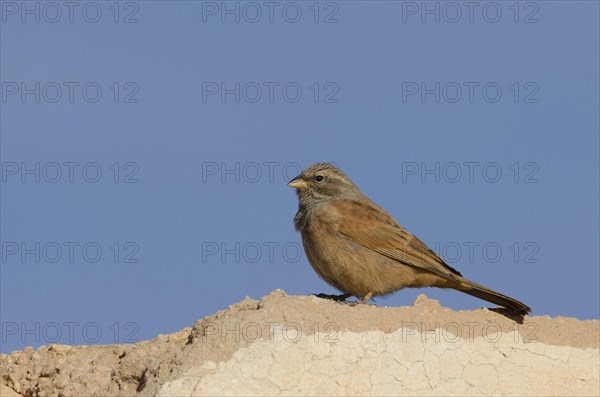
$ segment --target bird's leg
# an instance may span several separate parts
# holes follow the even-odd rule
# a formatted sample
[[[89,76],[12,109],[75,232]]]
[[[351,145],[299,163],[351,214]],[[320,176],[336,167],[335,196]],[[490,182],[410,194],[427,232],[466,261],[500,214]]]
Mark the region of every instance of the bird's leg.
[[[333,300],[338,302],[342,302],[346,300],[348,298],[352,296],[352,294],[346,293],[338,295],[333,295],[325,294],[321,293],[321,294],[314,295],[320,298]]]
[[[365,304],[370,300],[374,293],[373,294],[373,291],[370,292],[360,299],[360,303]]]

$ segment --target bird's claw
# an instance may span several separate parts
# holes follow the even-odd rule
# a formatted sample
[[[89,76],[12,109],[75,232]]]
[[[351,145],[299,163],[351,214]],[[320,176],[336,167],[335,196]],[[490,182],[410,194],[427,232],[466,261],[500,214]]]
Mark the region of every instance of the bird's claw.
[[[352,303],[345,300],[352,295],[349,294],[333,295],[332,295],[321,293],[319,294],[315,294],[313,295],[319,298],[331,300],[342,303]]]

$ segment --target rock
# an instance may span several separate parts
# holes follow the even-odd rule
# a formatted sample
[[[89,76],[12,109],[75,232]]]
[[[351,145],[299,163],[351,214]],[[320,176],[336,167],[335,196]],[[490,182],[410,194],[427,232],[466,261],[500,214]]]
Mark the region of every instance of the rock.
[[[12,389],[7,386],[0,384],[0,396],[5,397],[22,397],[21,394],[20,394],[16,392]]]
[[[437,308],[441,307],[441,306],[438,300],[428,298],[425,294],[421,294],[419,295],[418,295],[413,304],[416,307],[428,307]]]
[[[371,305],[349,306],[311,296],[289,296],[277,290],[257,301],[249,297],[180,331],[136,344],[74,347],[54,344],[35,350],[29,347],[0,357],[1,396],[30,395],[94,396],[311,395],[598,395],[599,385],[599,320],[580,321],[572,318],[528,317],[520,324],[492,310],[453,311],[421,294],[411,307],[378,307]]]
[[[52,344],[50,344],[49,349],[49,351],[51,351],[61,355],[63,355],[65,354],[72,349],[72,347],[68,345]]]

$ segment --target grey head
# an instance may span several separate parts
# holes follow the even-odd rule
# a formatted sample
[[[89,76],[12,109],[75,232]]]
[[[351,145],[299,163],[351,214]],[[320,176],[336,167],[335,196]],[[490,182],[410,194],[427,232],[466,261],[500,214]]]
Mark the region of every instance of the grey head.
[[[335,166],[329,163],[315,163],[307,168],[298,176],[290,181],[287,185],[296,189],[300,206],[308,206],[319,202],[337,199],[357,199],[363,195],[346,174]]]

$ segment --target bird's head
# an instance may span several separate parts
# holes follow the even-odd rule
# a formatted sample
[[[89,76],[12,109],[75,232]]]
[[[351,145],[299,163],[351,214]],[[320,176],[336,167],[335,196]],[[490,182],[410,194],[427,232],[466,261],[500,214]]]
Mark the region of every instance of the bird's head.
[[[348,177],[346,174],[330,163],[315,163],[307,168],[299,175],[288,183],[288,186],[295,188],[301,205],[309,205],[318,202],[332,199],[347,198],[353,197],[361,194],[360,191]]]

